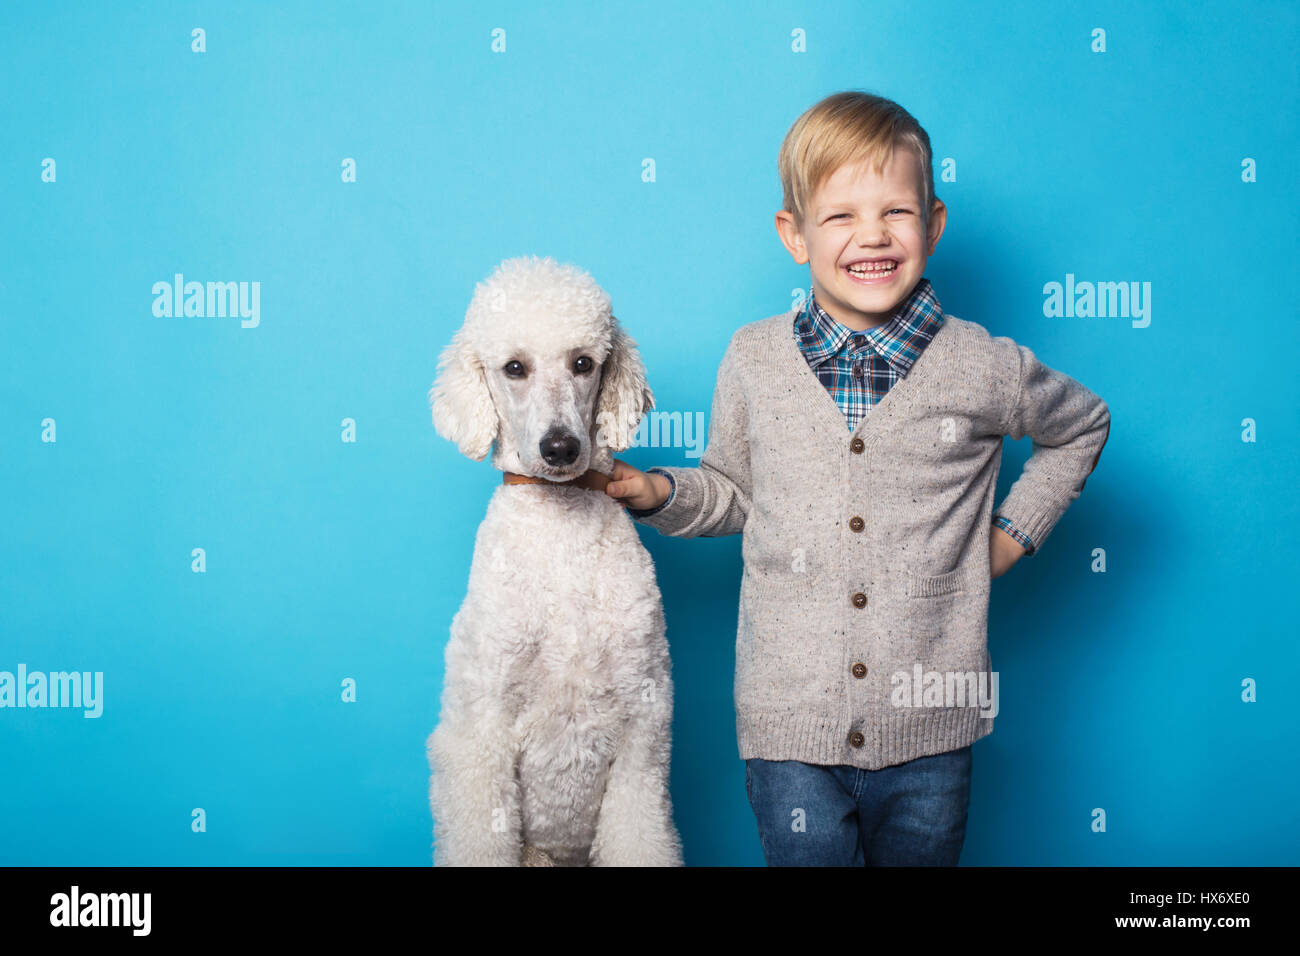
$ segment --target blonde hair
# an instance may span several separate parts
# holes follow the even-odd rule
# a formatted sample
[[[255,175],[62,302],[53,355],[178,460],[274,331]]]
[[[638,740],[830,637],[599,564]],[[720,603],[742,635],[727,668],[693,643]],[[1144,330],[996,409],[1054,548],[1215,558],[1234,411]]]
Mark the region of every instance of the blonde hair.
[[[930,140],[926,132],[909,112],[894,101],[862,91],[848,90],[827,96],[802,114],[789,129],[779,151],[778,170],[783,188],[783,209],[793,214],[801,229],[813,194],[842,166],[870,161],[878,175],[897,146],[910,146],[919,157],[923,187],[921,218],[927,224],[935,197]]]

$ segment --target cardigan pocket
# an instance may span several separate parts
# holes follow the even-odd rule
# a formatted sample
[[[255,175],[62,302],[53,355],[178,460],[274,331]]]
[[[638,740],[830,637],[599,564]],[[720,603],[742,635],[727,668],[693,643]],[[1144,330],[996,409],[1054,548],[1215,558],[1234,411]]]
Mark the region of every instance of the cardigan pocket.
[[[923,575],[910,571],[906,571],[906,589],[908,597],[917,598],[940,597],[965,590],[967,582],[967,572],[960,567],[952,571],[939,575]]]
[[[988,588],[968,566],[938,575],[926,575],[907,570],[904,618],[894,650],[898,663],[921,663],[929,667],[962,671],[979,670],[986,652],[984,641],[976,639],[984,630],[976,626],[979,613],[986,613]]]
[[[943,654],[953,615],[961,596],[966,591],[966,578],[964,569],[959,568],[939,575],[922,574],[909,570],[905,570],[905,588],[906,598],[903,621],[892,648],[896,655],[896,663],[909,665],[916,663],[935,665]]]
[[[757,638],[770,640],[796,627],[805,620],[803,610],[811,600],[813,593],[810,583],[805,575],[792,574],[779,577],[768,575],[749,575],[744,595],[751,623]]]
[[[749,639],[737,647],[737,676],[743,681],[759,677],[763,684],[775,686],[779,681],[812,668],[817,649],[799,636],[807,630],[809,622],[807,609],[812,599],[812,589],[802,576],[794,575],[777,580],[766,576],[747,575],[742,583],[741,606],[742,618],[747,618],[750,624]]]

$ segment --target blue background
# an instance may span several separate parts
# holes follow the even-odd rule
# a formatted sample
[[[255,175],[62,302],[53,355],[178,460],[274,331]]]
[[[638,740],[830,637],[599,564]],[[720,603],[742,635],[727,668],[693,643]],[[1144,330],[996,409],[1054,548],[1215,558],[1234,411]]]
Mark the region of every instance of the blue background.
[[[448,625],[465,592],[475,528],[501,476],[435,434],[426,401],[438,354],[459,325],[475,285],[505,257],[536,252],[589,270],[640,347],[660,409],[708,413],[719,359],[735,327],[789,309],[809,281],[776,240],[777,150],[790,123],[820,97],[845,88],[895,97],[929,130],[937,162],[956,160],[956,182],[936,181],[948,227],[926,271],[945,310],[1019,342],[1108,401],[1114,426],[1098,468],[1042,549],[994,583],[989,642],[1002,693],[995,733],[977,744],[965,864],[1298,864],[1295,594],[1298,471],[1295,5],[962,2],[697,4],[197,3],[5,5],[0,17],[0,360],[0,669],[103,671],[106,709],[96,721],[75,710],[0,710],[0,862],[23,864],[428,864],[431,838],[424,740],[436,722]],[[688,863],[759,865],[762,860],[735,742],[732,685],[741,539],[676,540],[639,527],[658,567],[677,682],[672,790]],[[260,281],[262,321],[153,317],[151,286],[179,272],[196,281]],[[1043,317],[1043,285],[1082,279],[1152,282],[1152,320]],[[633,448],[620,456],[636,465],[699,463],[680,448]],[[1032,449],[1007,441],[999,502]],[[191,53],[191,28],[206,29],[207,53]],[[507,29],[506,53],[490,52],[492,28]],[[357,160],[358,182],[339,181],[344,157]],[[1258,703],[1239,700],[1245,677],[1258,681]],[[207,573],[190,571],[193,547],[206,548]],[[1242,158],[1258,162],[1258,183],[1242,183]],[[339,701],[345,677],[358,681],[357,703]],[[43,418],[57,420],[58,443],[41,442]],[[807,53],[791,52],[792,29],[807,30]],[[192,808],[205,808],[207,832],[191,833]],[[351,417],[359,441],[340,442],[340,421]],[[57,160],[57,183],[40,181],[45,157]],[[1095,27],[1107,30],[1107,53],[1090,50]],[[1241,441],[1243,418],[1256,420],[1258,442]],[[655,158],[657,181],[641,181],[642,158]],[[1107,832],[1090,830],[1095,807],[1107,811]],[[1094,548],[1106,550],[1107,573],[1091,571]]]

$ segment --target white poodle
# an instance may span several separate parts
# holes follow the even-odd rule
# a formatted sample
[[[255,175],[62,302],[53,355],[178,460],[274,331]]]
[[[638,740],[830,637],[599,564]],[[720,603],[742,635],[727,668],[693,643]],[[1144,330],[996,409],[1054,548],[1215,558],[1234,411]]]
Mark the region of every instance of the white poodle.
[[[506,473],[477,532],[466,598],[451,623],[440,719],[428,742],[436,865],[682,865],[668,790],[672,689],[663,611],[652,562],[622,505],[603,491],[613,471],[613,451],[625,450],[653,399],[635,343],[612,316],[609,296],[582,270],[533,256],[507,260],[476,290],[462,326],[443,353],[430,395],[435,429],[473,460],[482,460],[493,445],[492,466]]]

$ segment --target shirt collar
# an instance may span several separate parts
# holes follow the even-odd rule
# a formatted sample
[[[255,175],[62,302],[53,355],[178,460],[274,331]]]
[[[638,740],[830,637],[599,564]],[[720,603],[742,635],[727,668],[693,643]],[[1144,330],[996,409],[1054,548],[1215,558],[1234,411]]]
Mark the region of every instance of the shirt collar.
[[[815,368],[842,351],[855,356],[871,349],[885,358],[900,375],[905,375],[944,320],[942,309],[928,279],[922,278],[911,293],[895,310],[886,323],[864,332],[853,330],[834,319],[819,305],[811,291],[804,308],[796,316],[794,330],[797,341],[810,366]]]

